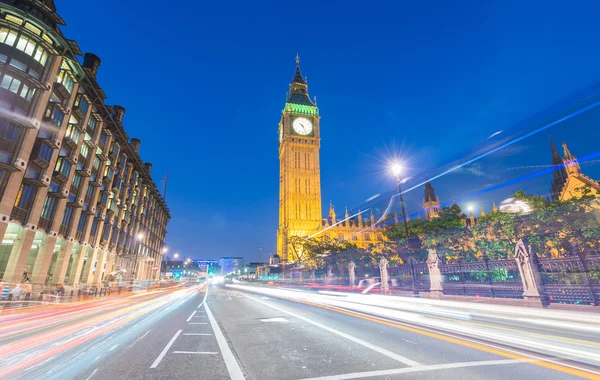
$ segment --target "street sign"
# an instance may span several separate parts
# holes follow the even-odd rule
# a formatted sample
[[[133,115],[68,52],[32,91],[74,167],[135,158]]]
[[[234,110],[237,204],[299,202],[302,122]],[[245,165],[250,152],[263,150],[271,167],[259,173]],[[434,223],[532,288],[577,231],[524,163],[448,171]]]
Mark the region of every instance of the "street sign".
[[[157,266],[153,266],[152,269],[154,271],[156,271],[160,268]]]

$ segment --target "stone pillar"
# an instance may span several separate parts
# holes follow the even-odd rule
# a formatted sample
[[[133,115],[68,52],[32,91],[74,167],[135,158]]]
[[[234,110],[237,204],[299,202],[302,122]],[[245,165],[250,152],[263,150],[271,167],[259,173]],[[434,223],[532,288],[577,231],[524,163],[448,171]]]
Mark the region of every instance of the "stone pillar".
[[[102,252],[100,248],[94,248],[90,256],[88,253],[88,258],[84,269],[83,280],[87,285],[91,285],[94,277],[94,273],[93,269],[95,264],[98,259],[98,255]],[[95,270],[98,270],[97,265]]]
[[[81,244],[76,250],[73,254],[74,255],[72,264],[68,278],[68,282],[70,285],[77,286],[79,285],[79,280],[81,276],[81,272],[83,268],[83,264],[85,259],[86,253],[89,246],[86,244]]]
[[[98,284],[102,282],[104,267],[106,263],[108,254],[108,251],[104,250],[103,250],[99,252],[98,259],[98,263],[96,266],[96,270],[93,274],[93,278],[92,283],[94,284]]]
[[[61,246],[61,250],[58,254],[57,261],[55,265],[54,273],[56,274],[56,283],[63,283],[66,275],[73,248],[73,241],[65,240]],[[69,276],[68,282],[72,284],[74,280]]]
[[[526,240],[520,239],[516,246],[514,256],[517,262],[523,286],[523,295],[524,299],[542,302],[542,297],[544,293],[536,254],[532,251],[531,247]]]
[[[112,272],[115,265],[116,259],[116,254],[112,253],[110,253],[106,256],[108,256],[106,260],[106,266],[105,275]]]
[[[33,242],[36,232],[35,226],[29,224],[20,231],[13,245],[10,256],[8,261],[3,279],[8,282],[20,283],[23,277],[23,273],[28,270],[27,263]]]
[[[443,293],[442,278],[441,273],[439,267],[439,257],[435,250],[430,249],[428,252],[428,256],[427,263],[429,272],[430,282],[430,291],[432,298],[439,298]]]
[[[34,284],[44,284],[46,280],[47,273],[52,259],[57,238],[55,234],[55,236],[45,236],[43,241],[39,249],[33,269],[31,277],[31,282]]]
[[[382,291],[386,291],[386,293],[389,289],[389,285],[388,282],[389,278],[388,273],[387,267],[388,269],[388,260],[384,257],[382,257],[379,264],[380,268],[381,282],[381,287]]]
[[[348,263],[349,280],[349,284],[351,288],[354,288],[355,286],[355,265],[354,261],[350,261],[349,265]]]

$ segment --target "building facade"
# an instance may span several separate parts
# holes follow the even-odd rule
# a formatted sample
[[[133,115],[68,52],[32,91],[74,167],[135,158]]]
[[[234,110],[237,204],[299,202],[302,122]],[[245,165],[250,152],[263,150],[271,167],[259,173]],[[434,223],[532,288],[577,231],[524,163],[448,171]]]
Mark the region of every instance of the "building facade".
[[[230,273],[239,271],[243,272],[244,268],[244,259],[241,257],[221,257],[218,262],[220,269],[221,275],[226,275]]]
[[[600,183],[584,175],[581,170],[579,163],[576,157],[572,155],[565,142],[562,143],[564,156],[562,158],[551,139],[550,141],[552,154],[552,165],[556,168],[553,172],[553,178],[551,184],[551,194],[553,200],[557,200],[564,201],[576,198],[580,198],[585,195],[592,196],[600,196]]]
[[[383,240],[383,234],[375,228],[373,214],[369,220],[363,220],[361,213],[355,218],[338,222],[332,205],[327,218],[323,218],[320,177],[320,117],[316,101],[311,100],[308,93],[308,85],[300,70],[298,55],[296,61],[296,69],[278,127],[280,172],[279,223],[277,234],[277,253],[284,263],[290,261],[290,237],[295,236],[307,237],[319,235],[348,240],[361,247]]]
[[[158,278],[158,272],[151,267],[160,265],[170,213],[151,176],[151,164],[142,162],[139,155],[140,139],[130,139],[123,127],[125,109],[119,105],[110,106],[105,104],[106,95],[96,80],[101,59],[87,52],[81,64],[78,58],[82,54],[76,42],[65,37],[58,26],[66,24],[57,13],[53,0],[2,0],[0,4],[0,233],[3,237],[0,253],[0,280],[8,282],[19,282],[28,277],[34,285],[64,283],[72,286],[99,284],[105,275],[116,269],[127,270],[128,276],[143,279]]]

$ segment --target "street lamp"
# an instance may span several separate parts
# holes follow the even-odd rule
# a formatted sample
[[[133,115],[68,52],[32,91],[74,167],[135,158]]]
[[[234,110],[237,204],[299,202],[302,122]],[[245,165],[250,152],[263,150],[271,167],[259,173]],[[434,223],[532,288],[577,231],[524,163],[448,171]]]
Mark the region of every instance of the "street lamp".
[[[400,201],[403,222],[405,231],[406,241],[406,246],[408,251],[408,255],[411,273],[411,282],[413,295],[418,297],[419,295],[416,286],[415,277],[415,273],[413,261],[412,253],[411,249],[409,245],[409,234],[406,215],[401,186],[401,180],[400,176],[403,170],[402,166],[398,163],[394,163],[391,168],[393,174],[397,181],[397,185],[398,193]]]
[[[137,275],[137,263],[138,255],[139,245],[141,241],[144,237],[144,234],[140,232],[141,233],[136,234],[136,240],[134,246],[135,252],[135,256],[133,269],[132,274],[132,281],[134,280],[136,275]]]

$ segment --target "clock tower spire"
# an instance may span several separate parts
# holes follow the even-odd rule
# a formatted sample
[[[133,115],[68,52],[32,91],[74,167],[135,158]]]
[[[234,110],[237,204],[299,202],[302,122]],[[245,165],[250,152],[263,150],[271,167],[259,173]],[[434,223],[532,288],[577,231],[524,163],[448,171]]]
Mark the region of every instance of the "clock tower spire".
[[[279,200],[279,226],[277,236],[277,251],[283,262],[292,262],[298,259],[292,256],[296,250],[288,249],[290,236],[310,236],[318,231],[322,225],[322,214],[320,180],[320,164],[319,159],[320,137],[319,112],[315,104],[309,98],[307,81],[301,74],[298,54],[296,60],[296,68],[279,124],[280,195]]]

